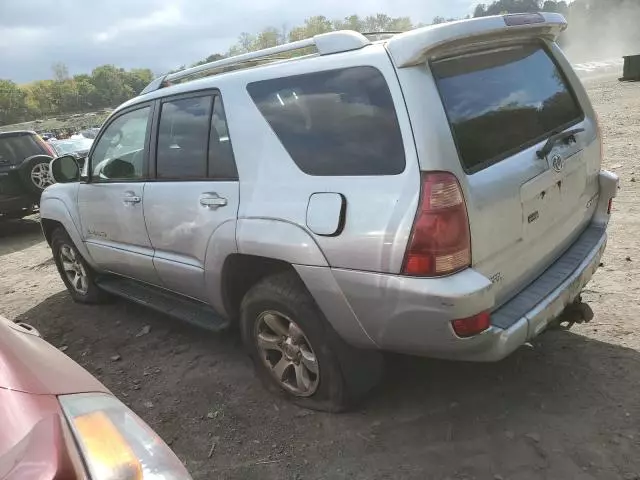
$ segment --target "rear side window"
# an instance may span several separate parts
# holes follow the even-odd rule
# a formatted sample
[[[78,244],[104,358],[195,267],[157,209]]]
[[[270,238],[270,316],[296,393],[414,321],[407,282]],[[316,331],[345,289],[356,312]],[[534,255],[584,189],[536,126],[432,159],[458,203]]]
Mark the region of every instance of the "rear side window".
[[[247,90],[255,103],[293,160],[302,171],[310,175],[323,176],[391,175],[402,173],[405,168],[405,156],[400,129],[391,95],[387,84],[381,73],[373,67],[363,66],[307,74],[261,81],[249,84]]]
[[[28,157],[41,154],[50,155],[34,136],[29,134],[20,134],[22,135],[0,136],[0,163],[17,163],[21,162]]]
[[[211,126],[209,144],[208,162],[209,166],[208,173],[209,178],[213,178],[223,180],[234,180],[238,179],[238,175],[235,162],[228,130],[226,117],[221,97],[217,95],[214,100],[213,113],[211,121]]]
[[[157,179],[186,179],[190,178],[201,179],[207,177],[207,152],[210,129],[211,108],[213,100],[213,96],[180,99],[164,102],[161,109],[157,148]]]
[[[437,61],[431,65],[458,148],[462,163],[468,172],[474,173],[537,143],[554,132],[561,131],[583,119],[583,114],[562,73],[541,44],[527,44],[481,52]]]

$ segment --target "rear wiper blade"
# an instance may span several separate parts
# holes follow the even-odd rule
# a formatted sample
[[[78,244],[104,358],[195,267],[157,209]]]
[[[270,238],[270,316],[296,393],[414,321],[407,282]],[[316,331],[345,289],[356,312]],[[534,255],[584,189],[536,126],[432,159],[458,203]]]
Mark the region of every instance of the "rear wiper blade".
[[[542,149],[536,152],[539,159],[545,159],[552,150],[556,143],[560,141],[570,141],[572,137],[574,142],[576,134],[584,132],[585,130],[583,127],[574,129],[555,134],[550,137]]]

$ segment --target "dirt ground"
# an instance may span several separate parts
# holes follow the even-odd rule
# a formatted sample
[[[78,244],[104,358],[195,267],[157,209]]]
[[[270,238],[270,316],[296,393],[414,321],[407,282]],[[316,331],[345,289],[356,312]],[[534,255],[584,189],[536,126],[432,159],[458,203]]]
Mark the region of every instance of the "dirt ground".
[[[124,301],[98,307],[75,305],[64,290],[35,220],[15,222],[0,225],[0,314],[35,325],[49,342],[62,348],[144,418],[169,443],[197,479],[534,479],[640,479],[640,212],[640,106],[640,83],[620,83],[610,77],[586,82],[601,119],[605,138],[606,166],[621,176],[621,193],[616,200],[608,248],[601,268],[583,294],[596,313],[592,323],[564,332],[549,332],[498,364],[463,364],[390,355],[387,377],[368,403],[355,412],[337,416],[300,410],[267,394],[256,379],[234,332],[216,337]],[[151,332],[139,336],[148,324]]]

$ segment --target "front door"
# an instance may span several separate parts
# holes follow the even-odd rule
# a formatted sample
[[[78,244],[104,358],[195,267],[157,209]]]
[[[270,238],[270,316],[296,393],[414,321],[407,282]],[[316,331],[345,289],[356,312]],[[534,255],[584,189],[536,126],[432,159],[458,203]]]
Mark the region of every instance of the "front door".
[[[78,204],[84,240],[93,259],[101,269],[153,284],[159,283],[153,264],[153,251],[145,225],[143,213],[143,200],[147,169],[149,135],[152,106],[148,104],[127,111],[114,118],[99,137],[89,157],[90,182],[79,185]]]
[[[205,285],[205,259],[221,236],[226,235],[225,249],[230,245],[235,246],[235,222],[237,215],[239,199],[239,184],[221,98],[213,93],[200,93],[167,98],[162,101],[158,129],[157,147],[151,151],[156,160],[154,180],[146,184],[144,196],[144,213],[151,243],[155,251],[154,262],[158,274],[164,286],[173,291],[203,301],[209,300],[216,285]],[[224,224],[231,228],[218,229]]]

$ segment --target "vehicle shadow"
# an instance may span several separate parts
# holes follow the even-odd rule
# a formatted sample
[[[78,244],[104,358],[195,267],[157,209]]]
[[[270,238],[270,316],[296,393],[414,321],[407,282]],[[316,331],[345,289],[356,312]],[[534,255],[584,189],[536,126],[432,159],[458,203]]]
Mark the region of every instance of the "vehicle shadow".
[[[304,478],[605,478],[620,478],[629,472],[640,472],[640,400],[640,352],[591,339],[574,332],[550,331],[498,364],[478,364],[437,361],[389,354],[385,380],[358,410],[340,415],[305,411],[267,392],[254,377],[251,365],[241,347],[237,333],[211,334],[125,301],[98,306],[73,304],[65,291],[51,297],[16,319],[38,327],[44,338],[64,351],[96,376],[165,438],[197,478],[296,478],[304,472]],[[211,449],[215,449],[215,462],[211,462]]]
[[[0,256],[2,256],[23,250],[44,241],[44,239],[38,218],[35,215],[27,218],[18,220],[4,220],[0,219]]]

